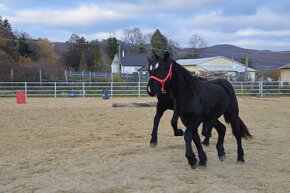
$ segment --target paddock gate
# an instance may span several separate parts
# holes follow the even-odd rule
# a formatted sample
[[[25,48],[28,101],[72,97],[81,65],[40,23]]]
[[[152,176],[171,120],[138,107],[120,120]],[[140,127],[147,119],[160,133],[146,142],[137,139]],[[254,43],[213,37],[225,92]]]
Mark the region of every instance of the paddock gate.
[[[94,97],[98,97],[102,96],[104,92],[108,92],[110,97],[118,97],[131,96],[138,97],[147,96],[146,88],[147,82],[0,82],[0,97],[14,97],[17,91],[24,91],[27,97]],[[280,96],[290,96],[290,87],[289,82],[273,81],[257,81],[253,82],[241,81],[234,81],[230,83],[233,85],[233,86],[237,95],[242,96]]]

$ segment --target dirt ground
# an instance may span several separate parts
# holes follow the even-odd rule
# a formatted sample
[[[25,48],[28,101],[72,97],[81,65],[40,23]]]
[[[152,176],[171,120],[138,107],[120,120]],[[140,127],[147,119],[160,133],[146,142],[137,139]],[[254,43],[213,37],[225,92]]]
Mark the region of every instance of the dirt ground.
[[[236,142],[228,126],[225,141],[225,149],[228,155],[224,162],[219,161],[215,147],[217,135],[214,130],[210,147],[204,147],[208,157],[208,167],[204,168],[191,169],[185,157],[184,142],[183,137],[174,137],[170,124],[172,111],[167,111],[161,121],[159,129],[159,145],[154,148],[149,148],[149,143],[155,109],[154,107],[136,107],[112,108],[112,102],[151,102],[157,99],[147,97],[145,98],[118,98],[105,101],[99,98],[27,98],[27,104],[19,105],[14,98],[0,98],[0,192],[75,193],[151,192],[174,192],[178,193],[197,192],[290,192],[290,98],[239,98],[240,115],[255,138],[250,141],[243,141],[246,164],[236,164]],[[180,128],[185,129],[180,121]]]

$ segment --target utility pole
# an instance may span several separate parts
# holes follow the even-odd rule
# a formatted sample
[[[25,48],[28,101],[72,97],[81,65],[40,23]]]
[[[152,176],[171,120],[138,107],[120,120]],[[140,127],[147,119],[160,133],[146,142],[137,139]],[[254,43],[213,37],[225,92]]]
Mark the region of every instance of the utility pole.
[[[246,58],[246,62],[245,66],[246,64],[245,69],[245,78],[248,82],[248,60],[249,58],[247,53]]]

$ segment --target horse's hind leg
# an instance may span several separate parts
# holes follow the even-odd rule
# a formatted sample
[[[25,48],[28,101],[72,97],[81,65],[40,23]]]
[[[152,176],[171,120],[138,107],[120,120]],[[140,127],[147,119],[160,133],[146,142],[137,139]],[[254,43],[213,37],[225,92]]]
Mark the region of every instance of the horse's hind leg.
[[[174,109],[174,111],[171,121],[171,125],[174,131],[174,135],[177,136],[183,136],[183,130],[177,128],[178,117],[179,117],[176,111]]]
[[[216,148],[218,152],[219,159],[222,161],[224,161],[226,153],[225,152],[223,144],[224,143],[224,139],[226,131],[226,127],[218,120],[215,120],[214,122],[213,120],[213,124],[216,129],[218,133],[218,140],[216,146]]]
[[[205,136],[204,141],[201,143],[207,146],[209,146],[209,139],[210,139],[213,126],[212,126],[208,123],[204,122],[203,125],[202,131],[202,135]]]
[[[244,153],[242,145],[241,137],[241,133],[239,125],[239,119],[237,115],[237,118],[232,120],[231,122],[232,130],[233,128],[233,133],[236,139],[237,143],[237,155],[238,153],[237,161],[243,163],[245,162],[244,157]]]

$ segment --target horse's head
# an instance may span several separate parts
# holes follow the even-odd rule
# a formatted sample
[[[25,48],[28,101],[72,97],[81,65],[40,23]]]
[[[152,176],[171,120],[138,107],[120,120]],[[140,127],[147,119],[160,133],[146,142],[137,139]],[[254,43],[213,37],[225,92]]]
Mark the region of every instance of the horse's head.
[[[153,71],[156,67],[156,65],[157,63],[154,55],[152,55],[152,56],[147,58],[148,64],[148,69],[147,69],[149,76],[151,76]]]
[[[168,84],[171,78],[172,74],[172,66],[171,62],[172,60],[169,54],[169,52],[167,52],[163,55],[158,56],[153,51],[153,58],[150,59],[150,62],[148,59],[149,64],[148,73],[149,71],[150,78],[147,85],[147,93],[151,96],[155,96],[159,89],[162,93],[166,93],[165,89],[165,85]]]

